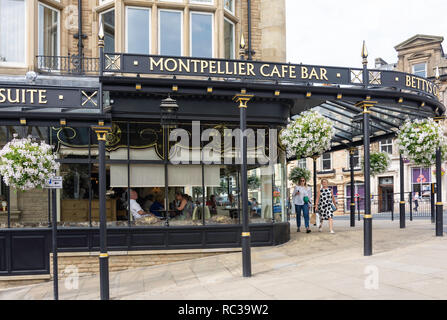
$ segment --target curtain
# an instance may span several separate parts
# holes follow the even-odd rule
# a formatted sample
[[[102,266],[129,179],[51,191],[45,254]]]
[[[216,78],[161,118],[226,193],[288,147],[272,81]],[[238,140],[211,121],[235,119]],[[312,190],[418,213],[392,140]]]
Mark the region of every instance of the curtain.
[[[0,0],[0,62],[25,63],[25,17],[26,13],[25,6],[25,0]]]

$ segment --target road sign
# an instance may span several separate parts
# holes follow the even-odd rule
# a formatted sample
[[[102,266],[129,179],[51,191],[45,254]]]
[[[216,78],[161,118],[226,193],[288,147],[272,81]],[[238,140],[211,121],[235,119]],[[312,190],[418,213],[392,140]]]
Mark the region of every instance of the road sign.
[[[62,189],[63,187],[63,180],[61,176],[55,176],[47,181],[45,188],[52,189]]]

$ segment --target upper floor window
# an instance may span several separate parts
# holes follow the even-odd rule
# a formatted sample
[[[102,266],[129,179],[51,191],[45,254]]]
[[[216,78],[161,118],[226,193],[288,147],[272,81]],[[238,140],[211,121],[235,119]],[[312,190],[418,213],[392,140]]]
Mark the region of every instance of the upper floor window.
[[[419,64],[414,64],[412,67],[412,71],[414,75],[421,77],[427,77],[427,63],[417,63]]]
[[[115,52],[115,10],[111,9],[100,14],[100,20],[103,24],[104,32],[104,51],[107,52]]]
[[[126,7],[126,52],[130,53],[139,54],[150,54],[150,20],[151,8]]]
[[[26,23],[25,17],[26,7],[25,0],[0,0],[0,64],[25,64],[26,36],[25,29]]]
[[[357,148],[355,148],[353,156],[354,168],[360,168],[360,158],[359,149]],[[348,168],[350,168],[350,154],[348,150]]]
[[[213,54],[213,14],[209,13],[195,12],[191,12],[190,27],[191,32],[190,37],[191,56],[195,57],[199,57],[212,58]]]
[[[330,153],[324,153],[321,157],[321,165],[322,171],[327,171],[332,169],[332,154]]]
[[[233,23],[227,19],[224,19],[224,44],[225,54],[224,58],[227,59],[234,59],[235,55],[235,28]]]
[[[391,154],[393,153],[393,149],[392,147],[393,145],[391,137],[390,139],[385,139],[380,141],[379,144],[380,152],[385,152]]]
[[[191,0],[188,2],[192,3],[201,4],[211,4],[209,5],[213,4],[213,0]]]
[[[307,160],[305,157],[304,159],[300,159],[297,161],[297,165],[299,168],[306,169],[307,167],[307,161],[305,160]]]
[[[59,56],[59,33],[60,29],[59,18],[59,11],[41,3],[39,3],[38,10],[38,54],[48,56]]]
[[[161,55],[182,56],[182,37],[183,33],[182,29],[183,19],[181,11],[167,10],[159,10],[159,52]]]
[[[235,1],[233,0],[224,0],[224,8],[230,12],[234,14],[234,7]]]

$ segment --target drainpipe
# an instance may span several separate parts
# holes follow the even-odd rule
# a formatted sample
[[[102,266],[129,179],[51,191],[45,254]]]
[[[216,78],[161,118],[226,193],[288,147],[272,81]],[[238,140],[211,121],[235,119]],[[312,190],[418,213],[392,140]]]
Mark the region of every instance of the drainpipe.
[[[79,67],[79,72],[83,74],[83,45],[82,40],[88,37],[86,35],[82,33],[82,0],[78,0],[78,33],[74,35],[74,39],[78,39],[78,47]]]

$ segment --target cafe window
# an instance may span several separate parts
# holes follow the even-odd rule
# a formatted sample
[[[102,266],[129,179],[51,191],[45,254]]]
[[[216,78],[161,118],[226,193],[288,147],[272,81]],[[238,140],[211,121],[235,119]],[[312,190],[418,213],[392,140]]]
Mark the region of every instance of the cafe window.
[[[332,169],[332,154],[330,153],[324,153],[321,157],[321,170],[324,171],[328,171]]]
[[[182,28],[183,22],[183,14],[181,11],[167,10],[159,10],[159,54],[163,55],[178,56],[182,56],[182,38],[183,32]]]
[[[191,12],[191,23],[190,29],[191,31],[190,38],[191,56],[196,57],[212,58],[213,54],[213,14],[207,13]]]
[[[100,14],[100,20],[103,24],[104,32],[104,51],[107,52],[115,52],[115,9],[111,9],[109,10],[104,12]]]
[[[417,63],[419,64],[414,64],[412,67],[412,73],[417,76],[419,77],[423,77],[423,78],[427,77],[427,63]]]
[[[233,23],[227,19],[224,19],[224,41],[225,59],[234,59],[235,57],[235,28]]]
[[[25,0],[0,0],[0,64],[8,65],[25,64],[26,37],[25,29],[26,23],[25,17],[26,7]]]
[[[224,0],[224,8],[230,12],[234,14],[234,7],[235,1],[233,0]]]
[[[52,56],[59,56],[59,34],[60,30],[59,17],[59,11],[41,3],[39,3],[38,10],[38,51],[39,55]]]
[[[416,167],[412,169],[412,191],[420,196],[426,196],[426,197],[430,196],[430,192],[431,176],[430,168],[426,168]]]
[[[150,19],[151,9],[147,8],[133,7],[126,7],[126,52],[136,54],[150,54]]]
[[[392,154],[393,152],[393,141],[390,137],[389,139],[385,139],[380,141],[379,143],[380,147],[380,152],[385,152],[389,154]]]

